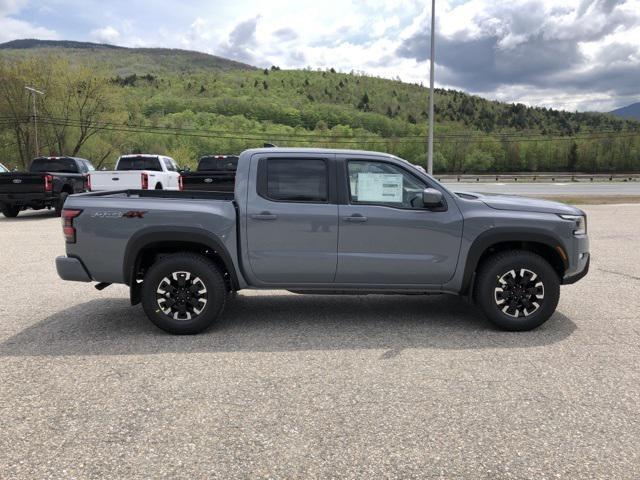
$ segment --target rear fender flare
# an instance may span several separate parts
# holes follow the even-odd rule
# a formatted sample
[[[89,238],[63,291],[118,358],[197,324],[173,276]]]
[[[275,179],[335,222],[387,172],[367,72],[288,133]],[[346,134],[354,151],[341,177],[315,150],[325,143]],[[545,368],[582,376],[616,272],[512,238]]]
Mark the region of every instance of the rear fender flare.
[[[220,239],[215,234],[199,228],[191,227],[178,227],[174,228],[166,227],[151,227],[141,230],[132,236],[125,249],[123,264],[123,278],[128,286],[133,286],[135,282],[135,273],[140,253],[146,248],[154,244],[168,242],[187,242],[202,245],[215,252],[221,260],[230,276],[233,288],[237,289],[239,284],[236,271],[230,254]]]

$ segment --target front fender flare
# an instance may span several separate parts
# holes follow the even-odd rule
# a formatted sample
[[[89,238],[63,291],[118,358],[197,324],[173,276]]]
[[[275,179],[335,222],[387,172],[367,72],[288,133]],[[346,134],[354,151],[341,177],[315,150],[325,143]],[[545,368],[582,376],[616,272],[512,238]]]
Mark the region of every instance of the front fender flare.
[[[546,230],[526,227],[517,228],[511,227],[494,227],[480,234],[473,242],[469,249],[464,267],[464,272],[461,285],[461,293],[466,294],[470,289],[473,276],[476,271],[479,261],[485,251],[492,246],[504,242],[530,242],[543,244],[550,247],[555,250],[559,247],[566,253],[568,251],[565,243],[561,238]],[[565,262],[565,269],[568,267]]]

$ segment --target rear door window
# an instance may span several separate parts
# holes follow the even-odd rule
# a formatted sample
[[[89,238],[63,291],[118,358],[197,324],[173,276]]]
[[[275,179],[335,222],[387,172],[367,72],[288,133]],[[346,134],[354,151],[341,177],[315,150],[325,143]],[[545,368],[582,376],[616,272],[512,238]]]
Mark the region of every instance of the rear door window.
[[[322,159],[298,159],[270,158],[262,160],[259,170],[259,194],[268,199],[285,202],[297,202],[328,203],[328,173],[327,162]]]

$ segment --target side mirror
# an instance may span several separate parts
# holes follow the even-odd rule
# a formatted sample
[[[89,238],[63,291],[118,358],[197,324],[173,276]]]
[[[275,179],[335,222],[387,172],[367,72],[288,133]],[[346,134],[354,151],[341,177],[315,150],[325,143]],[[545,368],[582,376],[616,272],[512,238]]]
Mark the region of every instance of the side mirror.
[[[443,198],[443,194],[438,190],[431,188],[425,188],[422,193],[422,203],[425,208],[434,208],[442,205]]]

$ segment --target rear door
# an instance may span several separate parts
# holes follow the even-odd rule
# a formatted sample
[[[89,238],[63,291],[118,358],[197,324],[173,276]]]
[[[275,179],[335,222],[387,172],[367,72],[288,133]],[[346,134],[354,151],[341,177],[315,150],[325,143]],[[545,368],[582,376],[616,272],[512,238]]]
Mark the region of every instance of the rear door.
[[[351,283],[388,286],[399,285],[435,285],[445,283],[454,275],[461,241],[463,222],[461,213],[452,200],[438,208],[430,210],[421,206],[422,190],[433,186],[397,162],[376,158],[345,158],[339,160],[339,176],[341,188],[348,193],[339,206],[339,239],[336,283]]]
[[[258,281],[269,284],[299,285],[305,283],[332,283],[336,272],[338,220],[338,209],[336,196],[334,156],[329,154],[275,154],[271,155],[256,155],[251,159],[250,184],[258,186],[249,190],[247,202],[247,252],[251,269]]]

